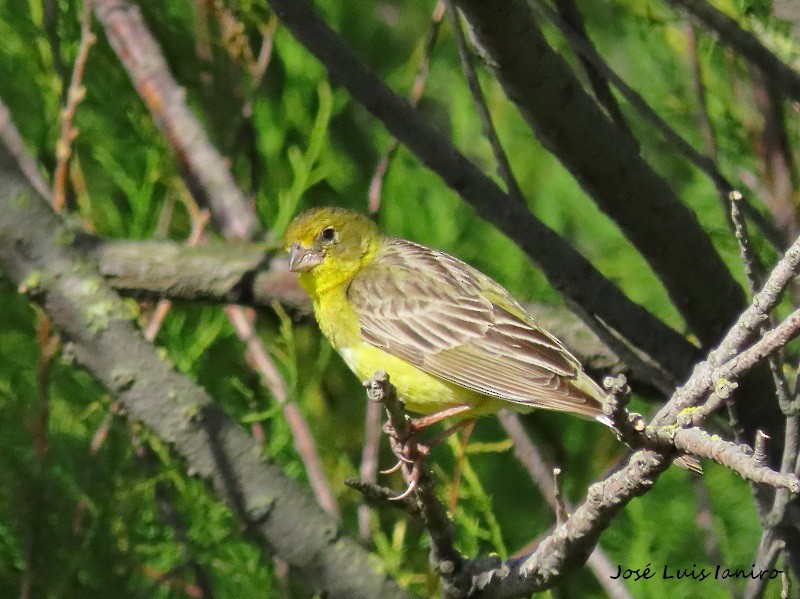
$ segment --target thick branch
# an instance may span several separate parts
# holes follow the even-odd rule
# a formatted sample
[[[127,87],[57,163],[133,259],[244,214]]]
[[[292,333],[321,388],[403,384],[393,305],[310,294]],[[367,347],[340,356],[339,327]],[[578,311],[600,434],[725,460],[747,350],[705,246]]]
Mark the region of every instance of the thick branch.
[[[533,592],[552,587],[584,562],[598,541],[600,534],[631,499],[648,491],[658,477],[669,466],[669,460],[652,451],[640,451],[632,456],[627,466],[604,480],[591,486],[586,499],[572,514],[566,522],[560,525],[542,541],[532,554],[515,560],[509,560],[500,567],[483,573],[475,577],[470,599],[509,599],[529,595]]]
[[[45,308],[68,342],[70,355],[87,368],[99,381],[122,401],[130,417],[142,421],[184,458],[190,471],[211,481],[217,493],[254,534],[273,547],[280,557],[303,572],[329,596],[342,598],[409,597],[394,582],[375,572],[371,559],[357,544],[341,536],[334,521],[320,510],[309,493],[272,463],[259,457],[249,436],[226,415],[198,385],[177,372],[147,343],[130,322],[136,311],[118,297],[69,245],[72,236],[61,224],[41,197],[30,187],[5,146],[0,143],[0,263],[4,274]]]
[[[311,307],[308,296],[297,284],[296,275],[289,272],[285,260],[281,257],[270,258],[261,246],[244,244],[234,245],[221,243],[194,247],[158,241],[99,242],[92,251],[98,262],[100,271],[109,281],[112,286],[121,292],[136,297],[148,297],[241,304],[259,306],[270,306],[274,300],[295,311],[309,312]]]
[[[487,2],[480,0],[458,0],[457,4],[467,17],[486,58],[504,89],[543,144],[552,151],[647,260],[666,288],[673,302],[704,345],[710,346],[716,342],[745,305],[744,295],[693,214],[677,197],[664,179],[658,175],[640,155],[638,145],[630,136],[615,125],[583,87],[563,58],[549,44],[535,22],[527,1]]]

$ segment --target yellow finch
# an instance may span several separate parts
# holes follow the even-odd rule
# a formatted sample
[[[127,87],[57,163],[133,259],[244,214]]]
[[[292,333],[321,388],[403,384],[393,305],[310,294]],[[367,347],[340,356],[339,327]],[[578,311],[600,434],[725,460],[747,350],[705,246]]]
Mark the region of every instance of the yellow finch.
[[[290,223],[285,236],[291,270],[299,273],[299,281],[311,297],[319,327],[351,369],[362,381],[385,369],[408,409],[423,414],[455,415],[466,420],[507,407],[523,412],[541,408],[575,413],[610,424],[602,411],[603,390],[583,372],[580,364],[554,336],[539,328],[502,286],[465,263],[445,253],[415,243],[382,235],[371,220],[353,211],[334,207],[308,210]]]

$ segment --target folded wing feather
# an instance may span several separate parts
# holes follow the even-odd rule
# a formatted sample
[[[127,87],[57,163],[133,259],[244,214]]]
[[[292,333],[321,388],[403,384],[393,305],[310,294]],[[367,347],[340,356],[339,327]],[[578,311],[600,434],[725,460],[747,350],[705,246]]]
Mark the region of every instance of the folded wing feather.
[[[602,392],[592,383],[589,389],[575,384],[580,375],[580,364],[555,338],[538,328],[503,288],[480,272],[451,256],[404,240],[389,240],[374,261],[354,278],[348,289],[348,296],[357,313],[363,337],[367,342],[409,362],[424,371],[454,383],[490,396],[525,405],[578,413],[591,417],[598,417],[603,413],[599,398]]]

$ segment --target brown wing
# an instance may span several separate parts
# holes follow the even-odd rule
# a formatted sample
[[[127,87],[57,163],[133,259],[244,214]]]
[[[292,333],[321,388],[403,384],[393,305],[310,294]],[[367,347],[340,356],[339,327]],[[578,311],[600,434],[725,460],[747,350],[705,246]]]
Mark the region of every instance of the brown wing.
[[[412,363],[424,371],[480,393],[516,403],[578,413],[594,418],[603,417],[598,398],[602,392],[582,374],[579,363],[557,340],[534,325],[505,290],[489,278],[449,255],[407,241],[390,239],[373,263],[355,277],[348,288],[348,296],[358,315],[362,334],[366,341]]]

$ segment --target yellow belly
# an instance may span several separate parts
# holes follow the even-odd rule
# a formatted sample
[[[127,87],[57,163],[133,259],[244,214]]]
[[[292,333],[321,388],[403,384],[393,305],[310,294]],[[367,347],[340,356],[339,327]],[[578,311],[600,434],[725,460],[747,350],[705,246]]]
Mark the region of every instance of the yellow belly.
[[[339,352],[352,371],[363,381],[369,379],[379,370],[386,371],[399,396],[405,403],[408,410],[423,414],[428,414],[459,405],[470,405],[473,409],[460,416],[469,418],[498,411],[505,402],[454,384],[427,373],[403,360],[367,343],[362,342],[355,346],[339,349]]]

